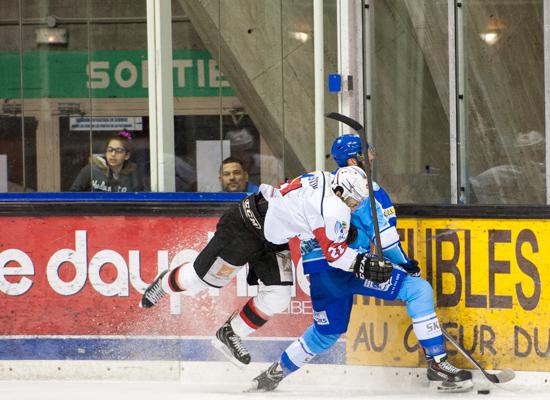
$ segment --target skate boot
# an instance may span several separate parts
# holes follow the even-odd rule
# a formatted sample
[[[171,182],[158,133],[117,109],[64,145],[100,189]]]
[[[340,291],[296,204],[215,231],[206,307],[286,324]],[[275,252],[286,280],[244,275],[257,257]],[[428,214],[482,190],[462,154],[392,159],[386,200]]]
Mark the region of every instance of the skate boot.
[[[275,362],[265,371],[253,379],[252,386],[250,391],[271,391],[275,390],[284,377],[283,371],[281,366],[279,362]]]
[[[158,303],[163,296],[167,294],[162,287],[162,278],[170,271],[166,270],[160,273],[155,279],[148,287],[145,291],[140,302],[140,308],[150,308]]]
[[[242,343],[240,336],[235,333],[232,328],[230,323],[233,315],[216,331],[216,336],[212,341],[213,346],[224,354],[228,359],[236,365],[241,368],[250,363],[251,357],[247,349]]]
[[[472,378],[472,373],[469,371],[457,368],[447,361],[447,357],[446,355],[437,360],[431,357],[427,359],[428,364],[427,375],[429,381],[436,382],[438,391],[453,392],[464,392],[469,390],[473,387]]]

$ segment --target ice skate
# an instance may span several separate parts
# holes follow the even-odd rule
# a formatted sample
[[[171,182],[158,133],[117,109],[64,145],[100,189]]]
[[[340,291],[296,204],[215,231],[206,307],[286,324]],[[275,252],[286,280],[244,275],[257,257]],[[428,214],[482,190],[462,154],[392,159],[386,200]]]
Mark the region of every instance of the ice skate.
[[[232,328],[230,322],[233,317],[232,315],[216,333],[216,337],[212,341],[213,346],[226,356],[232,363],[241,368],[250,363],[251,357],[247,349],[242,343],[240,336],[235,333]]]
[[[166,270],[160,273],[155,279],[148,287],[145,291],[139,304],[141,308],[150,308],[157,304],[163,296],[167,294],[162,287],[162,278],[170,271]]]
[[[433,358],[428,359],[428,365],[427,374],[428,380],[435,383],[438,391],[451,392],[464,392],[469,390],[473,387],[472,378],[472,373],[469,371],[457,368],[447,361],[447,355],[437,361]]]
[[[276,389],[284,377],[282,368],[279,362],[275,362],[265,371],[253,379],[251,387],[248,391],[272,391]]]

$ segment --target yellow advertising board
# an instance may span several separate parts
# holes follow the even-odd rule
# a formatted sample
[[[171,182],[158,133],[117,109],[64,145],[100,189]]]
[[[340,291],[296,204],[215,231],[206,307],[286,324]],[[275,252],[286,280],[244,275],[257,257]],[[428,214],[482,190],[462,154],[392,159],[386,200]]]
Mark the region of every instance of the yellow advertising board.
[[[509,368],[528,371],[550,371],[550,221],[540,220],[452,219],[414,219],[400,218],[399,230],[404,250],[419,262],[423,276],[432,284],[439,321],[453,337],[487,369]],[[404,305],[400,302],[386,302],[357,295],[347,335],[347,357],[350,364],[402,366],[418,366],[425,364]],[[460,355],[452,359],[459,367],[471,367]],[[451,344],[447,344],[448,353],[452,356],[458,354]]]

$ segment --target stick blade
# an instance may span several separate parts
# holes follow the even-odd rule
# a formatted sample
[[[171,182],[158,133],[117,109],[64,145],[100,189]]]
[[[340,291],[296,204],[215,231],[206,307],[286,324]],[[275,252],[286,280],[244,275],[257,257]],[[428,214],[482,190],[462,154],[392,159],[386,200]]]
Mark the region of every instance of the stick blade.
[[[360,131],[364,129],[362,125],[360,123],[353,119],[349,117],[339,113],[335,112],[333,112],[325,114],[325,117],[341,122],[349,126],[353,129],[357,131]]]
[[[495,374],[498,380],[497,384],[498,383],[504,383],[510,381],[515,378],[515,372],[511,369],[507,368]]]

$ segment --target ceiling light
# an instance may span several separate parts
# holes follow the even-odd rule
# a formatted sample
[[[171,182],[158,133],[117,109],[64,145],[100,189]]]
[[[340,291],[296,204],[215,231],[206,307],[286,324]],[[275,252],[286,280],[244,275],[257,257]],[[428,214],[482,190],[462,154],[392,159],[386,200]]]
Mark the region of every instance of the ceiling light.
[[[290,31],[289,34],[290,37],[303,43],[304,43],[309,39],[309,35],[307,33],[303,32],[296,32]]]
[[[61,28],[39,28],[35,30],[36,34],[36,44],[67,44],[67,29]]]
[[[489,45],[493,45],[498,42],[498,41],[500,38],[500,34],[496,32],[492,31],[494,32],[488,32],[482,33],[480,34],[480,38]]]

